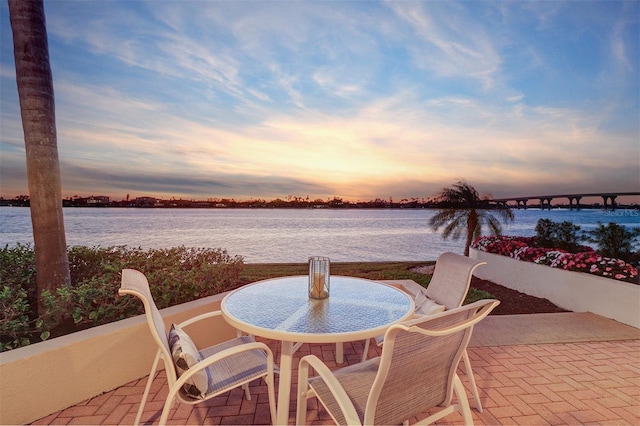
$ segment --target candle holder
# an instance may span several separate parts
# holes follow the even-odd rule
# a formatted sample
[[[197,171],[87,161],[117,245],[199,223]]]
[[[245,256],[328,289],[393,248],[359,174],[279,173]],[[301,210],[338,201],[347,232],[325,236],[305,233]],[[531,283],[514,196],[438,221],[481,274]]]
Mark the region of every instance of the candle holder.
[[[330,289],[330,261],[328,257],[313,256],[309,258],[309,272],[308,293],[310,298],[317,299],[323,299],[329,297]]]

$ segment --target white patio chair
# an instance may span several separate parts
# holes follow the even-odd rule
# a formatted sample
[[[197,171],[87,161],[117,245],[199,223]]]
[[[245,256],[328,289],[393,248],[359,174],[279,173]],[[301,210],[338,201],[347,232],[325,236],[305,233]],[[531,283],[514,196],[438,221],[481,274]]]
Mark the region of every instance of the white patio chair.
[[[437,406],[445,408],[420,420],[419,424],[431,423],[455,411],[461,412],[465,425],[474,424],[464,388],[456,372],[460,360],[469,342],[474,325],[489,314],[500,301],[487,299],[430,316],[418,317],[407,322],[391,326],[385,333],[385,343],[380,357],[332,371],[316,355],[309,355],[302,358],[299,365],[296,424],[306,424],[307,398],[317,397],[337,425],[347,425],[397,424],[406,422]],[[316,370],[317,376],[309,377],[309,368]],[[457,403],[453,404],[452,398],[455,392]]]
[[[415,297],[416,315],[431,315],[442,311],[460,307],[466,298],[474,270],[479,266],[487,263],[454,253],[446,252],[438,257],[432,278],[426,290],[422,289]],[[465,350],[463,358],[466,373],[469,378],[471,389],[476,407],[479,412],[483,411],[477,387],[468,355]],[[368,354],[370,340],[366,340],[362,360],[365,361]],[[379,336],[374,339],[380,347],[384,341],[383,336]]]
[[[174,401],[194,405],[238,387],[244,387],[246,399],[251,399],[247,383],[263,377],[267,385],[272,423],[275,423],[274,365],[272,352],[266,344],[255,341],[251,336],[243,336],[203,349],[199,351],[182,328],[201,320],[221,315],[220,310],[196,316],[177,325],[173,324],[168,334],[164,322],[153,300],[146,277],[141,272],[131,269],[123,269],[119,295],[136,295],[143,303],[146,317],[150,331],[158,348],[135,420],[135,425],[139,424],[160,359],[165,367],[169,388],[169,392],[165,401],[160,420],[161,425],[165,424]]]

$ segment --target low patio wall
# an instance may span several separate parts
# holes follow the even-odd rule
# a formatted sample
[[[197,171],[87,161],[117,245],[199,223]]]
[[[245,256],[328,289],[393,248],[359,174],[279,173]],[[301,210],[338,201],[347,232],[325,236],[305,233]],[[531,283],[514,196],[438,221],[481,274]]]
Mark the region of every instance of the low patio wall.
[[[148,375],[156,352],[156,346],[151,337],[145,317],[141,315],[13,350],[0,354],[0,424],[23,424],[32,422],[53,413]],[[198,346],[204,347],[235,337],[236,333],[221,317],[201,321],[187,329]],[[202,313],[218,310],[225,293],[164,309],[161,312],[167,325],[180,322]]]
[[[6,352],[0,354],[0,425],[29,423],[148,375],[156,352],[156,346],[152,339],[144,315],[134,317]],[[188,332],[199,347],[206,347],[235,337],[237,332],[220,317],[201,321],[189,327]],[[220,303],[227,293],[223,293],[161,310],[166,325],[177,323],[200,314],[220,309]],[[414,295],[420,287],[418,284],[410,280],[385,281]]]
[[[474,273],[477,277],[532,296],[548,299],[559,307],[576,312],[591,312],[640,329],[640,285],[633,284],[589,274],[565,270],[514,259],[509,257],[472,249],[470,249],[470,257],[487,262],[487,265],[477,269]]]

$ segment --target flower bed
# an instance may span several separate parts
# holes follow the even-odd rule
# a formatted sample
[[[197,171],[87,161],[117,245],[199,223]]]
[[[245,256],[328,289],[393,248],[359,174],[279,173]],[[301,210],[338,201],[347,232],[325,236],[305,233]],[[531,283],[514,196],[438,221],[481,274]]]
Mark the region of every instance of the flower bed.
[[[471,248],[481,251],[510,257],[519,260],[526,261],[570,271],[581,272],[640,285],[638,278],[638,269],[632,265],[621,260],[604,257],[599,254],[590,247],[581,245],[579,253],[571,253],[561,249],[540,247],[536,244],[536,237],[498,236],[481,236],[474,241]]]
[[[535,297],[547,299],[559,307],[574,312],[590,312],[640,329],[640,285],[586,273],[582,273],[515,259],[509,256],[505,256],[471,248],[469,257],[488,263],[473,272],[477,277]]]

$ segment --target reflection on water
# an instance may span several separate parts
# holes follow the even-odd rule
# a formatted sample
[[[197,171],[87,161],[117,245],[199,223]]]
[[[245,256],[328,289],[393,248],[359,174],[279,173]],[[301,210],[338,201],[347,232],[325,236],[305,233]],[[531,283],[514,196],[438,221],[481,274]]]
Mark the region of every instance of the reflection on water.
[[[463,240],[442,240],[440,233],[434,233],[429,226],[429,220],[434,214],[434,210],[390,209],[363,210],[299,209],[172,209],[64,208],[67,244],[106,247],[120,245],[147,248],[164,248],[177,246],[223,248],[233,255],[242,255],[247,263],[282,262],[305,263],[310,256],[328,256],[332,262],[434,260],[444,251],[463,252]],[[634,209],[624,209],[612,211],[555,209],[550,210],[514,210],[516,221],[503,229],[505,235],[535,235],[535,226],[539,218],[547,218],[556,222],[569,221],[578,225],[584,230],[593,229],[598,223],[616,222],[626,226],[640,226],[640,213]],[[0,244],[33,243],[29,208],[0,207]]]

